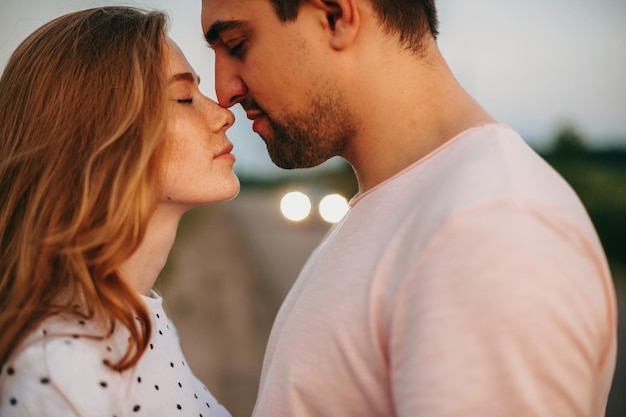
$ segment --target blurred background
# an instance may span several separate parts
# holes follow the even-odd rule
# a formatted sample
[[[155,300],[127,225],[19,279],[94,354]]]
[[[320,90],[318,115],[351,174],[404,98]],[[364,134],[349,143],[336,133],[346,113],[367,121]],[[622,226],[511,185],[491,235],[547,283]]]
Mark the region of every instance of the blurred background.
[[[606,250],[616,284],[621,315],[618,366],[606,416],[621,417],[626,415],[626,27],[626,0],[530,0],[523,2],[508,0],[439,0],[440,32],[439,45],[450,66],[466,89],[501,122],[511,126],[570,182],[587,207]],[[272,166],[261,140],[253,134],[244,113],[236,106],[237,123],[227,132],[235,145],[236,167],[243,188],[235,200],[190,211],[183,219],[176,243],[158,284],[170,315],[178,328],[186,358],[198,376],[235,417],[249,416],[254,403],[264,350],[271,325],[280,304],[310,252],[316,246],[357,188],[350,166],[336,158],[312,170],[284,171]],[[12,51],[29,33],[53,18],[75,10],[105,5],[122,4],[165,10],[171,18],[170,32],[202,79],[202,92],[215,99],[213,76],[213,54],[203,40],[200,24],[201,0],[143,0],[121,1],[69,0],[1,0],[0,5],[0,69],[4,67]]]

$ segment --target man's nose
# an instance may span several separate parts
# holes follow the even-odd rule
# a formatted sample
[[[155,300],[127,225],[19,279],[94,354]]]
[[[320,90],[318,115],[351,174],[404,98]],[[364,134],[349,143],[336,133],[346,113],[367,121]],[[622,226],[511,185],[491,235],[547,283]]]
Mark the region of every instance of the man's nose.
[[[241,78],[233,64],[226,59],[220,59],[216,58],[215,67],[215,86],[217,98],[220,105],[224,107],[230,107],[240,102],[246,97],[247,91],[247,87]]]

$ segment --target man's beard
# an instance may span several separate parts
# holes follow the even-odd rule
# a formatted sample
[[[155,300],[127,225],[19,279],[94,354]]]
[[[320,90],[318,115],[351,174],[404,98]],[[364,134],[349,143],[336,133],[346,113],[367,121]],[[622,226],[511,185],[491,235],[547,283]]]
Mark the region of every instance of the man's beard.
[[[276,117],[271,117],[265,113],[271,129],[270,137],[264,137],[270,158],[277,166],[287,169],[314,167],[335,156],[343,156],[346,147],[359,130],[356,121],[342,97],[337,94],[320,94],[313,98],[308,105],[309,110],[297,113],[285,113]]]

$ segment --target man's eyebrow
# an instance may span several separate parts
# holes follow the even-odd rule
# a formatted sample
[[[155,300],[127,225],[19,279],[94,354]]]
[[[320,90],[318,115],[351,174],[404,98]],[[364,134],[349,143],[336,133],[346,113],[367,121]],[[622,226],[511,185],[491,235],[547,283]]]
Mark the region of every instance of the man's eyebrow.
[[[216,42],[223,31],[229,30],[241,27],[247,24],[245,21],[238,20],[224,21],[217,20],[210,26],[205,35],[206,41],[211,45]]]
[[[179,73],[175,74],[169,78],[169,83],[171,84],[180,81],[187,81],[187,82],[200,84],[200,77],[190,72],[182,72],[184,73]]]

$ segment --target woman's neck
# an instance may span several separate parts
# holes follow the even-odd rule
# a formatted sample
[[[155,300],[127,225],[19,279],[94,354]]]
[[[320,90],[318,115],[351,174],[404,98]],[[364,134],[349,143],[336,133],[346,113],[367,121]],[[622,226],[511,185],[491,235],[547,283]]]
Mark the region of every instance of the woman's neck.
[[[178,209],[170,207],[159,206],[150,220],[142,243],[129,259],[124,262],[120,268],[120,274],[127,284],[136,290],[139,294],[148,296],[166,262],[175,239],[178,225],[183,213]]]

